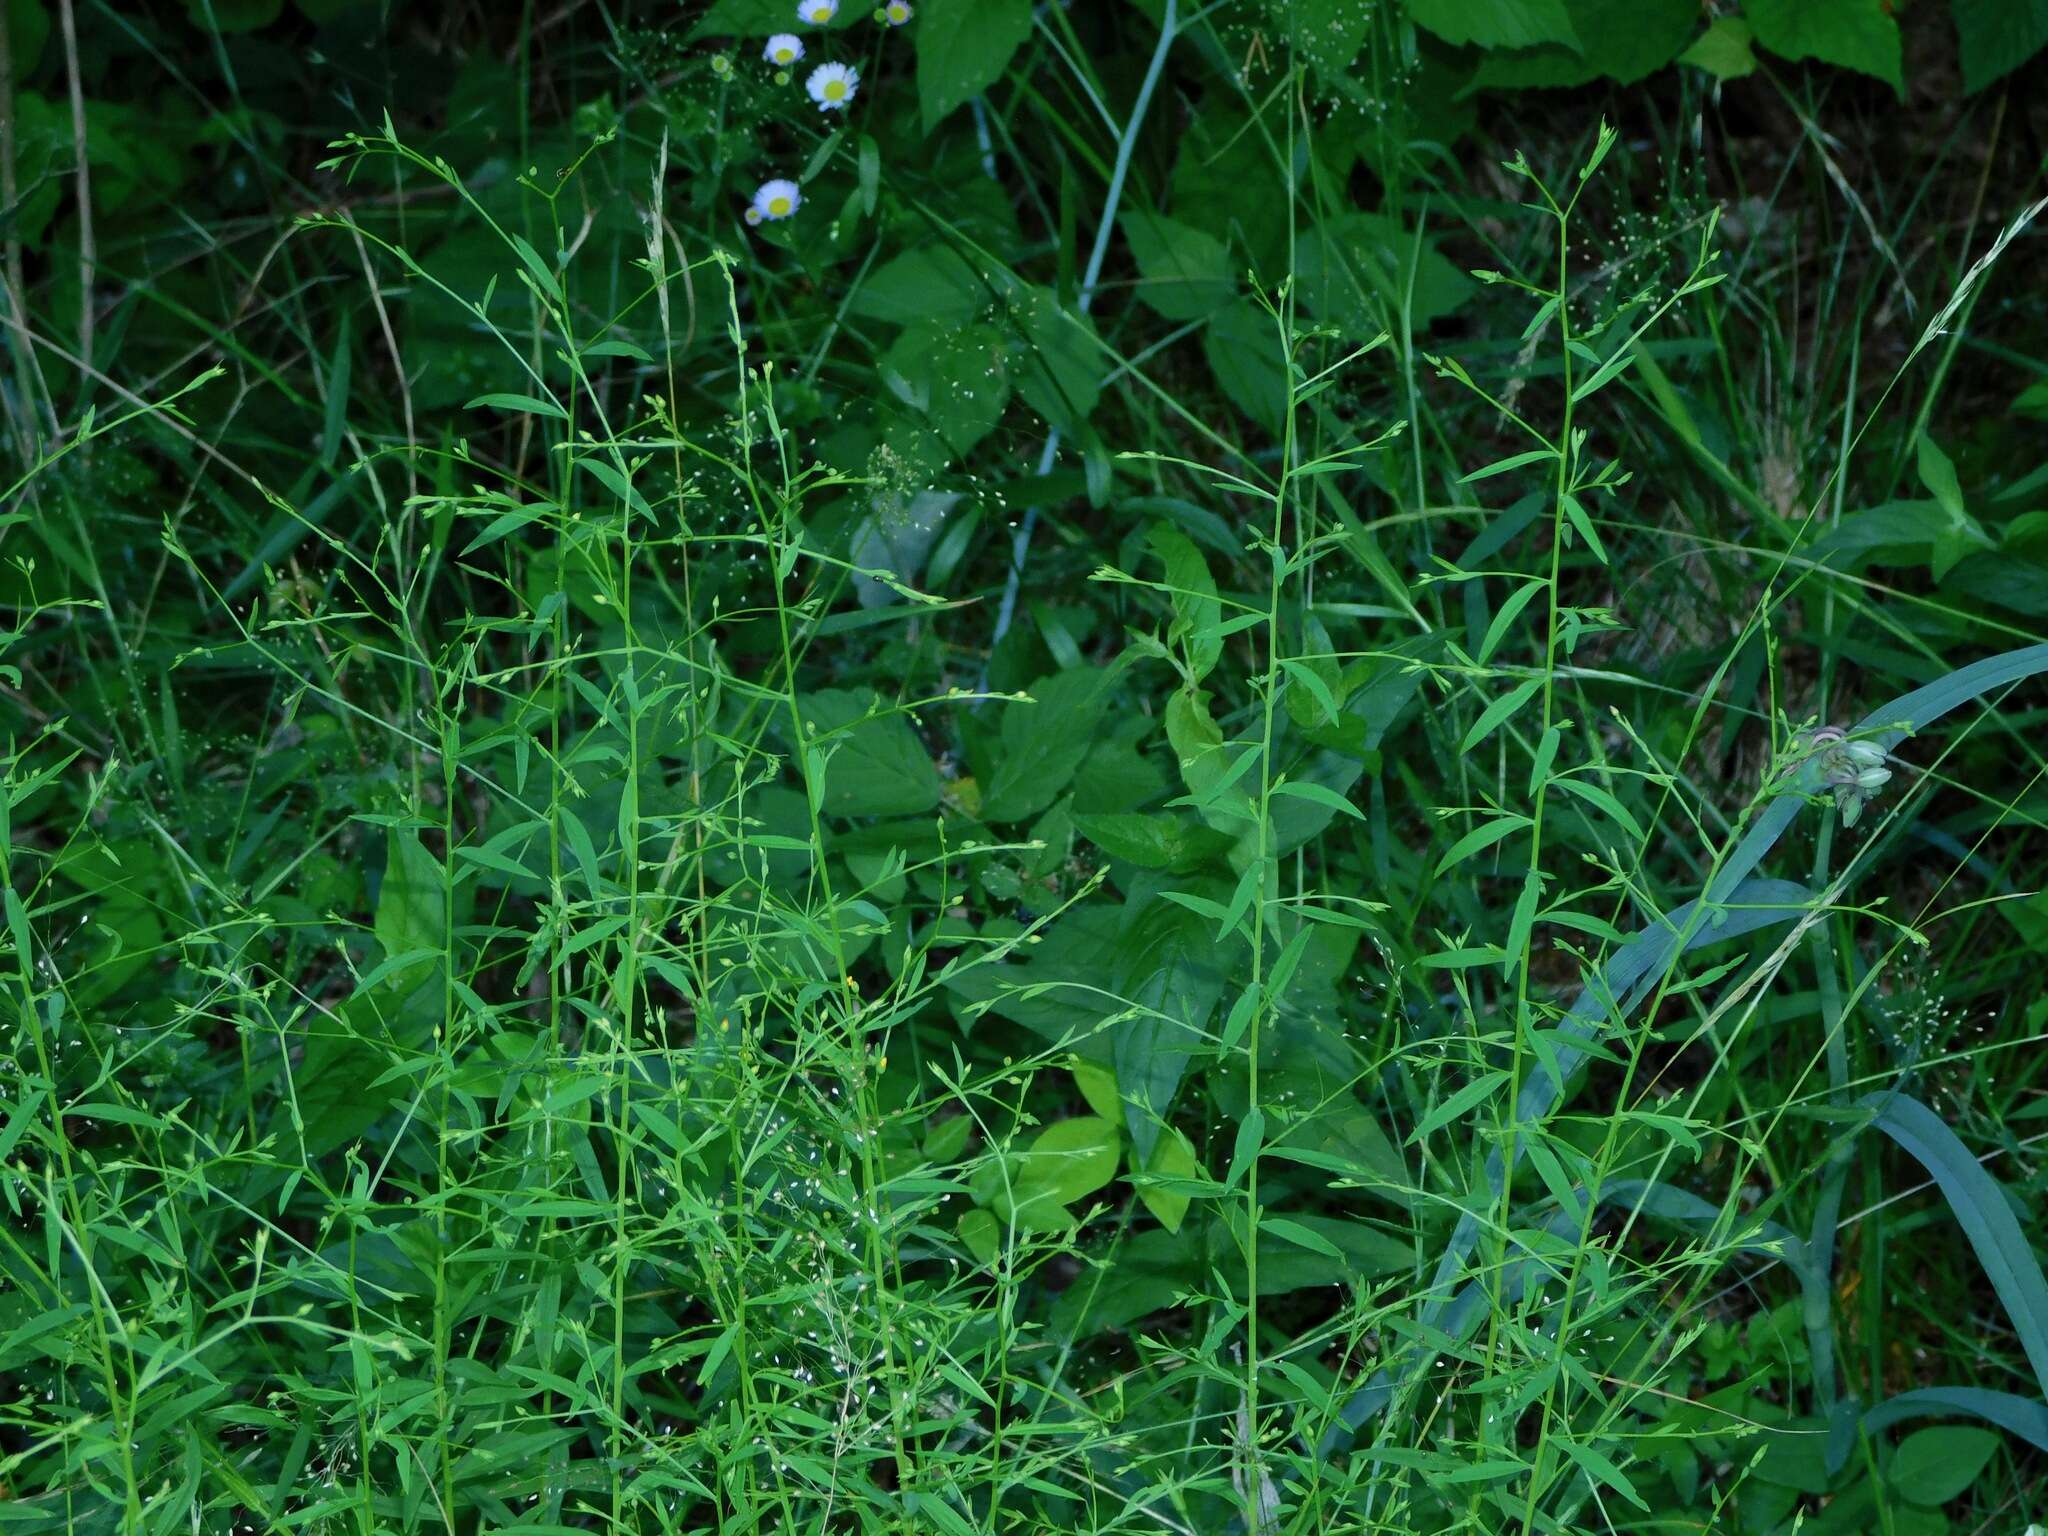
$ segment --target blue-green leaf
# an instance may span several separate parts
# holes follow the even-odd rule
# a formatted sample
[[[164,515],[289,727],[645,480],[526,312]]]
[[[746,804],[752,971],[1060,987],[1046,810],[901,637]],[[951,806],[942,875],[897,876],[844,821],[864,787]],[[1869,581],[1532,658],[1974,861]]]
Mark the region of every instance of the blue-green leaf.
[[[1860,1100],[1862,1106],[1876,1111],[1874,1124],[1918,1160],[1934,1178],[1968,1238],[2008,1314],[2044,1392],[2048,1392],[2048,1284],[2001,1189],[1950,1128],[1929,1107],[1903,1094],[1875,1093]]]

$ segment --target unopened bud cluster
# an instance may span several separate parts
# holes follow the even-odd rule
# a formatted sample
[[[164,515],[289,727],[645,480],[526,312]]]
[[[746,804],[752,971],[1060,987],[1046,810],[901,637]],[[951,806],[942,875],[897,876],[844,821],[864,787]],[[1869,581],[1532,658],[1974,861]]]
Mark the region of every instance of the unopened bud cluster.
[[[1873,742],[1850,739],[1839,727],[1825,727],[1815,731],[1810,738],[1821,782],[1833,794],[1844,828],[1853,826],[1864,808],[1893,776],[1884,749]]]

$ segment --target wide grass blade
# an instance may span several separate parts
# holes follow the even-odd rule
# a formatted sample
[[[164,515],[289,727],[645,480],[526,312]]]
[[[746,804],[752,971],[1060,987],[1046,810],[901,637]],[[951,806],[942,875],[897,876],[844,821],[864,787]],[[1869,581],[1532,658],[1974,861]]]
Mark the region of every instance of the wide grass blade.
[[[1875,1093],[1858,1102],[1877,1112],[1873,1123],[1921,1163],[1934,1178],[1968,1238],[2006,1310],[2044,1392],[2048,1392],[2048,1280],[2033,1255],[2003,1191],[1950,1128],[1929,1107],[1904,1094]]]

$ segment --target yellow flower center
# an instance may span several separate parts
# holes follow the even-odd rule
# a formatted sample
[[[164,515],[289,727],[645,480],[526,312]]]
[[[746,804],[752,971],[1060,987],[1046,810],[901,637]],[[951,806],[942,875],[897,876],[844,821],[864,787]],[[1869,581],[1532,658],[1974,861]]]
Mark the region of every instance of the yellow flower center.
[[[778,217],[786,216],[790,210],[789,199],[785,196],[778,196],[770,200],[769,208],[772,214]]]
[[[846,93],[845,82],[838,80],[827,81],[823,91],[828,100],[842,100]]]

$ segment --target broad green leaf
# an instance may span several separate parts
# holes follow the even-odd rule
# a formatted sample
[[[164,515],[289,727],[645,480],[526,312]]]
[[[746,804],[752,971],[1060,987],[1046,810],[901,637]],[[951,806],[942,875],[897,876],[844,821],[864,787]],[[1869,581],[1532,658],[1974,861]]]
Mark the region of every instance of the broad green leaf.
[[[1165,711],[1165,726],[1186,787],[1204,821],[1217,830],[1236,837],[1249,833],[1255,825],[1255,813],[1242,785],[1249,754],[1234,754],[1224,744],[1222,735],[1209,713],[1206,693],[1177,689],[1168,699]]]
[[[7,23],[10,33],[11,64],[16,81],[25,82],[34,70],[49,34],[49,19],[41,0],[5,0],[7,7]]]
[[[1414,1264],[1413,1243],[1366,1222],[1348,1218],[1304,1213],[1285,1217],[1262,1216],[1258,1241],[1259,1287],[1262,1296],[1333,1285],[1345,1285],[1407,1270]],[[1242,1208],[1228,1207],[1223,1219],[1211,1224],[1210,1253],[1234,1284],[1243,1283]],[[1276,1221],[1284,1224],[1280,1230],[1272,1230]]]
[[[1747,0],[1744,11],[1757,43],[1791,62],[1811,59],[1873,75],[1903,93],[1900,32],[1886,0]]]
[[[923,128],[928,135],[947,114],[999,81],[1013,53],[1029,34],[1031,23],[1031,0],[920,0],[916,26],[917,78]],[[860,10],[858,2],[845,9]]]
[[[359,1137],[406,1093],[412,1092],[412,1080],[389,1077],[392,1052],[413,1053],[425,1050],[442,1018],[443,983],[438,965],[408,965],[400,977],[388,977],[375,988],[359,990],[337,1009],[317,1013],[309,1023],[304,1054],[295,1069],[293,1097],[280,1107],[281,1133],[295,1149],[298,1138],[289,1121],[294,1112],[302,1124],[306,1155],[321,1158]]]
[[[799,31],[809,38],[824,32],[845,29],[867,21],[872,10],[850,2],[841,5],[836,16],[821,29],[809,23],[797,24],[795,0],[715,0],[690,29],[688,36],[692,42],[709,37],[766,37],[779,32]]]
[[[1720,81],[1742,78],[1754,72],[1757,64],[1753,48],[1753,34],[1748,23],[1737,15],[1717,18],[1679,57],[1679,62],[1701,68]]]
[[[423,847],[415,830],[394,827],[387,833],[387,861],[379,891],[373,929],[387,956],[444,950],[448,937],[445,874],[441,862]]]
[[[941,1164],[953,1162],[965,1148],[975,1129],[975,1123],[971,1115],[959,1114],[939,1120],[925,1136],[922,1147],[922,1155],[927,1161]]]
[[[1336,647],[1322,621],[1312,614],[1302,616],[1302,642],[1306,655],[1280,658],[1279,663],[1296,685],[1288,689],[1284,698],[1291,717],[1303,728],[1337,725],[1350,691],[1343,668],[1333,653]]]
[[[1045,421],[1077,439],[1083,435],[1086,421],[1098,401],[1107,367],[1093,328],[1086,316],[1062,305],[1052,290],[1030,285],[1012,292],[1007,312],[1015,340],[1013,375],[1018,393]]]
[[[1459,309],[1476,289],[1475,281],[1440,252],[1434,240],[1386,215],[1352,212],[1321,220],[1301,234],[1298,283],[1303,303],[1318,320],[1341,328],[1353,341],[1364,341],[1381,330],[1399,330],[1404,310],[1409,324],[1418,332]]]
[[[1148,531],[1148,539],[1165,566],[1165,580],[1175,615],[1167,638],[1183,648],[1192,680],[1198,684],[1216,665],[1222,653],[1222,642],[1212,633],[1221,621],[1222,610],[1215,583],[1200,549],[1184,534],[1169,524],[1157,523]]]
[[[1555,43],[1578,51],[1582,43],[1574,29],[1565,0],[1410,0],[1408,11],[1414,22],[1454,45],[1470,44],[1489,49],[1515,49]]]
[[[898,398],[925,416],[955,456],[964,455],[999,424],[1012,392],[1009,365],[1000,334],[992,326],[925,321],[907,326],[881,359],[882,380]]]
[[[2048,1403],[2011,1394],[1973,1387],[1938,1387],[1904,1391],[1872,1407],[1862,1417],[1863,1432],[1874,1435],[1897,1423],[1923,1417],[1948,1417],[1963,1413],[1990,1422],[2043,1451],[2048,1451]]]
[[[1156,1141],[1144,1166],[1145,1173],[1178,1178],[1193,1178],[1201,1175],[1202,1170],[1191,1143],[1179,1131],[1169,1127]],[[1140,1199],[1155,1218],[1170,1232],[1179,1232],[1190,1203],[1189,1195],[1165,1188],[1140,1186],[1138,1191]]]
[[[1916,1431],[1901,1442],[1889,1468],[1888,1479],[1902,1497],[1919,1506],[1938,1506],[1960,1496],[1973,1485],[2000,1447],[2000,1438],[1986,1430],[1964,1426],[1937,1426]]]
[[[1168,814],[1107,813],[1074,817],[1076,830],[1108,854],[1145,869],[1184,871],[1213,859],[1231,846],[1230,838],[1189,820],[1184,813]]]
[[[989,1211],[976,1208],[963,1212],[957,1224],[957,1231],[963,1243],[978,1262],[985,1267],[992,1266],[1001,1249],[1003,1234],[1002,1225]]]
[[[1122,1143],[1115,1122],[1098,1116],[1082,1116],[1056,1122],[1038,1135],[1019,1159],[1011,1196],[1019,1225],[1029,1230],[1043,1230],[1039,1223],[1048,1216],[1048,1206],[1069,1207],[1104,1187],[1114,1178]],[[1063,1211],[1052,1225],[1064,1226],[1071,1218]]]
[[[871,135],[863,134],[859,138],[857,155],[859,193],[864,216],[873,216],[877,202],[881,164],[879,146]]]
[[[1275,791],[1267,806],[1271,822],[1267,852],[1276,857],[1289,854],[1324,832],[1348,805],[1354,808],[1350,813],[1364,819],[1351,797],[1352,789],[1364,775],[1365,761],[1353,750],[1318,749],[1291,767],[1286,784],[1311,787]]]
[[[2048,43],[2048,0],[1950,0],[1950,10],[1958,37],[1964,86],[1969,93],[1979,91],[2028,61]]]
[[[1238,299],[1212,317],[1203,334],[1203,350],[1217,385],[1224,396],[1260,426],[1277,434],[1287,411],[1288,385],[1280,338],[1271,318],[1249,299]]]
[[[1942,580],[1963,557],[1990,547],[1992,541],[1967,510],[1952,460],[1924,430],[1917,438],[1917,465],[1919,477],[1944,516],[1933,540],[1931,568],[1936,581]]]
[[[1127,1326],[1139,1318],[1172,1306],[1174,1296],[1199,1284],[1207,1263],[1202,1243],[1160,1227],[1137,1232],[1118,1244],[1115,1262],[1091,1274],[1087,1283],[1066,1286],[1052,1310],[1052,1329],[1062,1340]]]
[[[1114,1072],[1098,1064],[1077,1058],[1069,1066],[1083,1099],[1096,1115],[1112,1122],[1121,1116],[1122,1108]]]
[[[982,788],[982,818],[1003,823],[1027,820],[1047,810],[1076,773],[1093,744],[1097,725],[1106,707],[1112,674],[1102,669],[1082,667],[1041,678],[1029,688],[1030,701],[1005,704],[996,749],[996,764]]]
[[[1582,50],[1555,43],[1527,49],[1490,51],[1481,61],[1473,82],[1476,89],[1514,89],[1579,86],[1601,77],[1632,85],[1672,62],[1685,46],[1699,20],[1699,6],[1692,0],[1565,0],[1565,8]]]
[[[898,816],[925,812],[937,806],[942,789],[933,762],[902,714],[888,711],[871,691],[826,690],[800,697],[798,712],[807,732],[806,746],[821,749],[825,762],[822,810],[833,815]]]
[[[1166,319],[1177,321],[1200,320],[1215,312],[1235,297],[1236,285],[1226,245],[1211,234],[1165,216],[1136,209],[1123,215],[1120,226],[1139,269],[1138,298]]]
[[[1113,1052],[1118,1085],[1128,1101],[1123,1119],[1141,1165],[1153,1150],[1161,1124],[1169,1117],[1188,1066],[1206,1046],[1209,1023],[1246,951],[1240,942],[1218,943],[1214,936],[1217,916],[1187,908],[1169,899],[1135,906],[1120,924],[1108,979],[1112,991],[1143,1011],[1115,1025]],[[1189,893],[1166,890],[1168,898]]]
[[[863,318],[906,324],[962,325],[991,305],[991,292],[969,261],[950,246],[930,245],[903,252],[869,274],[852,292],[847,301],[848,313]]]
[[[1287,29],[1286,36],[1296,56],[1329,78],[1341,78],[1357,58],[1374,20],[1373,7],[1351,0],[1267,0],[1274,23]]]

